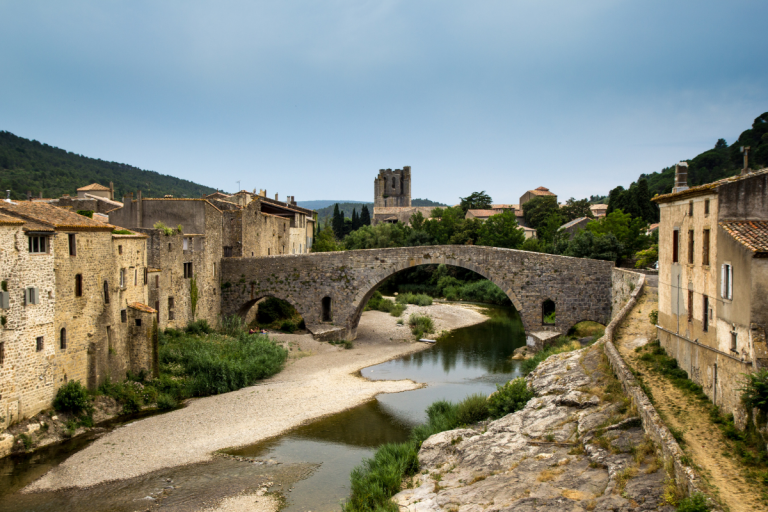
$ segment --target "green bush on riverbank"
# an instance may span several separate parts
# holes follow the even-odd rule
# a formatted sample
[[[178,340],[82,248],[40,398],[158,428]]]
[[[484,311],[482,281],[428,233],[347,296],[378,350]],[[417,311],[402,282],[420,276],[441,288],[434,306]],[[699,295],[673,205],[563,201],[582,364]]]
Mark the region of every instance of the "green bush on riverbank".
[[[108,379],[100,386],[97,393],[115,398],[123,407],[123,414],[135,413],[144,405],[156,404],[160,409],[171,409],[182,399],[218,394],[236,390],[253,384],[280,371],[287,358],[288,351],[261,334],[249,335],[241,322],[223,321],[223,333],[216,333],[205,323],[192,323],[186,330],[168,329],[158,335],[160,371],[160,376],[152,380],[144,371],[138,375],[129,374],[125,382],[113,382]]]

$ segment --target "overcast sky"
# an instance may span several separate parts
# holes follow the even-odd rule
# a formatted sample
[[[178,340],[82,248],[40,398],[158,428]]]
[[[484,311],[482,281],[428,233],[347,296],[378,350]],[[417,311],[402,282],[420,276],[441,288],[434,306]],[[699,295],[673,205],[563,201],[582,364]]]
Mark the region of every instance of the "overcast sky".
[[[720,136],[730,143],[768,107],[768,1],[544,1],[365,1],[65,1],[0,1],[0,129],[86,155],[126,163],[228,190],[261,188],[302,199],[373,200],[373,181],[380,168],[413,167],[412,196],[452,203],[473,191],[486,190],[496,202],[516,202],[525,190],[546,185],[563,199],[600,194],[712,147]]]

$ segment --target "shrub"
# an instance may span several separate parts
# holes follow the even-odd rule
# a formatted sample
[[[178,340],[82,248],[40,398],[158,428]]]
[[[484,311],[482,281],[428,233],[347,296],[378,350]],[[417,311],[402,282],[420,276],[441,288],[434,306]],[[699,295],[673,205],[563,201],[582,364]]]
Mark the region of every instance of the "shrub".
[[[68,412],[77,415],[82,413],[91,414],[93,407],[89,399],[87,389],[78,381],[73,380],[61,387],[58,391],[53,405],[56,410],[64,412]]]
[[[746,374],[746,383],[742,391],[742,399],[745,405],[749,408],[756,408],[768,414],[768,369],[759,370],[761,371]]]
[[[119,235],[132,235],[135,234],[131,231],[124,229],[113,229],[112,232],[112,234]]]
[[[77,213],[82,216],[88,217],[89,218],[93,218],[94,211],[90,210],[77,210]]]
[[[397,298],[397,304],[414,304],[420,306],[426,306],[430,305],[434,302],[431,297],[425,294],[415,294],[409,292],[401,294]]]
[[[237,337],[248,332],[245,322],[239,315],[232,315],[223,318],[222,320],[221,329],[222,333],[228,336]]]
[[[395,317],[399,317],[402,315],[406,308],[406,306],[402,304],[395,304],[390,311],[390,314]]]
[[[658,323],[658,311],[656,310],[652,310],[649,314],[649,319],[652,325],[657,325]]]
[[[569,338],[561,336],[550,346],[543,350],[537,353],[531,358],[523,361],[522,366],[523,374],[527,375],[535,369],[539,364],[550,356],[556,354],[580,349],[581,347],[580,343]]]
[[[434,332],[434,325],[433,321],[429,316],[414,314],[409,315],[409,324],[411,331],[417,338],[421,338],[425,334]]]
[[[497,385],[497,391],[488,398],[488,411],[493,418],[499,418],[511,413],[518,411],[524,408],[528,401],[535,396],[534,392],[529,388],[527,383],[524,378],[520,377],[506,383],[504,386]]]
[[[281,330],[288,333],[292,333],[296,331],[297,327],[295,323],[289,320],[287,320],[281,323],[280,330]]]
[[[509,305],[510,301],[506,294],[496,285],[490,281],[486,280],[482,280],[469,283],[461,287],[458,292],[462,300],[489,303],[503,305]]]
[[[157,398],[157,408],[163,410],[167,410],[175,408],[178,404],[176,400],[170,395],[165,393],[160,393]]]
[[[456,420],[459,425],[470,425],[489,418],[489,406],[488,399],[484,396],[479,394],[475,394],[468,397],[459,404],[456,409]]]
[[[154,229],[157,229],[162,231],[165,236],[172,236],[175,232],[174,228],[169,227],[165,225],[162,221],[157,221],[153,226]]]
[[[365,459],[361,465],[354,468],[351,475],[351,494],[349,499],[343,506],[344,512],[369,511],[397,511],[398,507],[389,499],[400,490],[401,483],[404,476],[415,474],[418,469],[418,451],[410,441],[403,443],[389,443],[380,447],[371,459]]]
[[[677,508],[677,512],[709,512],[712,508],[706,496],[701,493],[694,493],[694,494],[682,500],[681,501]]]
[[[198,335],[209,334],[213,332],[213,330],[205,318],[194,322],[190,322],[186,327],[185,332],[189,334]]]

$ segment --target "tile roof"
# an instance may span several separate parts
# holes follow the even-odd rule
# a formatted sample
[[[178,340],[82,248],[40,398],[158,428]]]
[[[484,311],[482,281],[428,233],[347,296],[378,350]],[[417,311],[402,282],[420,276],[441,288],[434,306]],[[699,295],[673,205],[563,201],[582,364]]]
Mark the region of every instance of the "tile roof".
[[[755,253],[768,253],[768,221],[725,221],[718,224],[737,241]]]
[[[26,202],[9,203],[0,201],[0,212],[32,222],[48,230],[52,228],[58,229],[96,231],[111,231],[113,226],[46,203]]]
[[[24,220],[18,219],[18,218],[0,214],[0,225],[19,225],[24,224]]]
[[[101,191],[108,191],[111,189],[108,187],[104,186],[97,183],[92,183],[92,184],[82,187],[78,188],[77,191],[92,191],[96,190]]]
[[[131,308],[140,311],[148,313],[157,313],[157,310],[154,309],[144,304],[137,302],[133,302],[126,305]]]
[[[590,204],[590,209],[607,209],[609,205],[605,204],[592,204],[591,206]]]
[[[670,193],[656,196],[650,200],[659,203],[665,203],[705,194],[710,193],[715,193],[717,188],[721,185],[746,179],[761,175],[768,174],[768,168],[764,168],[744,175],[738,175],[723,179],[710,183],[691,187],[683,191]]]
[[[557,229],[560,230],[572,227],[581,223],[585,221],[590,221],[589,217],[581,217],[568,222],[568,223],[564,224]]]
[[[516,210],[520,208],[518,204],[492,204],[491,207],[493,209],[514,209]]]
[[[499,210],[493,209],[469,209],[467,212],[468,216],[470,214],[475,217],[489,217],[501,213]]]
[[[544,196],[549,195],[554,196],[555,194],[551,192],[548,188],[541,186],[543,187],[537,187],[536,189],[527,191],[535,195],[542,195]]]
[[[660,223],[654,223],[649,226],[648,231],[650,232],[654,231],[658,229],[660,225]]]
[[[374,207],[374,215],[389,214],[395,214],[412,211],[414,214],[418,211],[423,212],[421,213],[428,217],[435,208],[445,208],[443,207],[438,207],[430,206],[428,207]]]
[[[124,206],[122,202],[111,200],[110,199],[95,195],[86,193],[87,194],[84,194],[87,198],[96,200],[115,206],[120,207]]]

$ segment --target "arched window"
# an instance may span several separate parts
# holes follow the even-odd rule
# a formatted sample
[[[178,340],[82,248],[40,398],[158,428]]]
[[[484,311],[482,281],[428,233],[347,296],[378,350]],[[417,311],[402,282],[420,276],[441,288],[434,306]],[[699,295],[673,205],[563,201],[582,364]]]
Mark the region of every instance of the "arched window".
[[[556,325],[556,308],[555,304],[552,300],[548,299],[542,303],[542,325]]]
[[[103,288],[104,300],[105,304],[110,304],[109,287],[108,282],[105,280],[103,284]]]
[[[67,347],[67,337],[66,328],[62,328],[60,331],[60,349],[64,351]]]
[[[83,292],[82,274],[76,274],[75,279],[75,296],[79,297],[82,296]]]
[[[322,306],[322,322],[332,322],[331,297],[324,297],[321,304]]]

